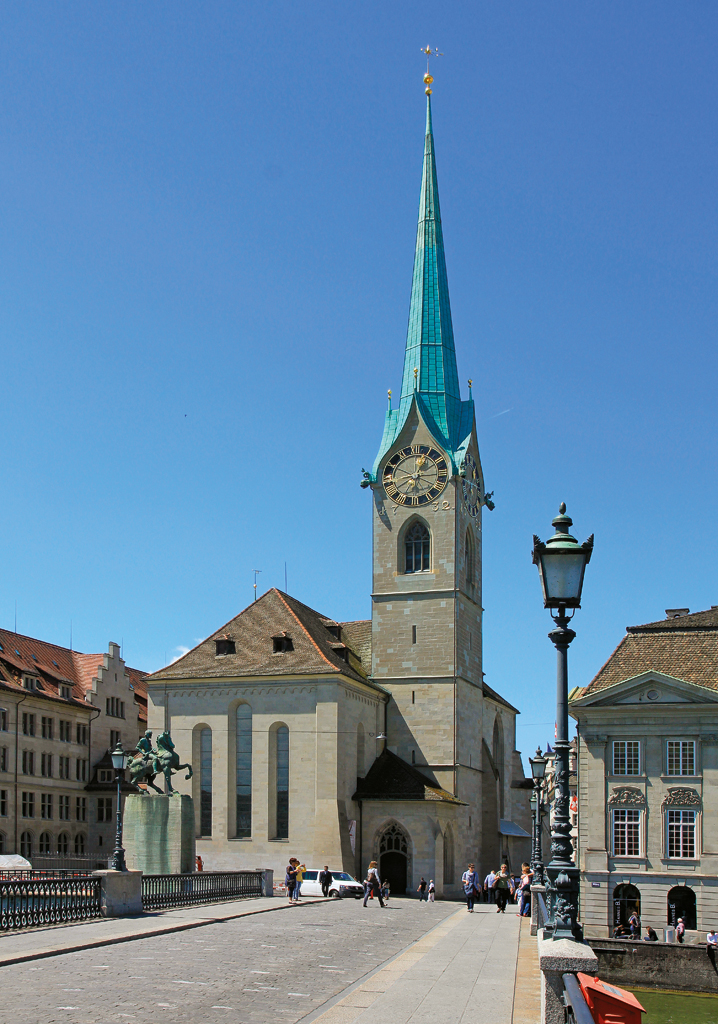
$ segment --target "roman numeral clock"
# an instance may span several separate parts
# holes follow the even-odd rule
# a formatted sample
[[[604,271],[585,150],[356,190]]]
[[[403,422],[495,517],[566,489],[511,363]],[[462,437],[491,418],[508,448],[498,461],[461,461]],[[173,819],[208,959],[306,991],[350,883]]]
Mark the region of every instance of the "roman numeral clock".
[[[423,506],[437,499],[444,489],[448,479],[448,469],[446,459],[442,452],[428,445],[417,444],[401,449],[387,463],[383,472],[383,484],[388,497],[397,504],[409,507]]]

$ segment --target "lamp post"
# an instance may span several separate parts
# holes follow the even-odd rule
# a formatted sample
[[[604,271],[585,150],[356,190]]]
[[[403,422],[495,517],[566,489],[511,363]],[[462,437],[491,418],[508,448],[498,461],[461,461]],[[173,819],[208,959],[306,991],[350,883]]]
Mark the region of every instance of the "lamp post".
[[[542,786],[545,775],[547,759],[538,747],[535,757],[529,759],[532,773],[534,790],[530,802],[534,815],[531,869],[533,873],[534,882],[542,885],[544,872],[542,848],[542,837],[541,833],[543,808],[542,799]]]
[[[544,597],[544,607],[549,609],[557,627],[547,634],[557,649],[557,693],[554,773],[554,817],[552,825],[551,860],[547,867],[547,898],[549,917],[545,931],[555,939],[572,938],[582,942],[583,935],[578,920],[579,871],[572,858],[571,825],[569,813],[568,662],[568,647],[577,634],[568,626],[572,615],[567,615],[567,610],[579,609],[585,569],[593,550],[593,535],[581,546],[569,532],[573,520],[566,515],[566,503],[561,503],[558,516],[551,521],[557,532],[545,543],[534,535],[533,562],[537,565]]]
[[[112,764],[116,774],[117,788],[117,803],[115,847],[111,863],[111,870],[126,871],[125,852],[122,846],[122,824],[121,801],[121,784],[129,758],[128,754],[123,750],[119,740],[117,746],[111,753]]]

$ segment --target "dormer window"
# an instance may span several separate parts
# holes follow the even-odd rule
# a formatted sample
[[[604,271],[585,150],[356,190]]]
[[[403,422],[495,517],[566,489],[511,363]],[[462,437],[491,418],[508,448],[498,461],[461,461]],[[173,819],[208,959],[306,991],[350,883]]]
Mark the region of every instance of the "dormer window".
[[[221,657],[236,654],[236,645],[234,640],[226,636],[215,640],[216,648],[216,656]]]
[[[275,635],[272,637],[273,645],[273,653],[275,654],[293,651],[293,643],[291,638],[285,631],[280,634]]]
[[[30,676],[24,676],[24,688],[28,690],[34,690],[39,688],[39,681],[37,678]]]
[[[326,629],[334,636],[337,641],[341,640],[341,625],[337,623],[330,620],[323,620]]]
[[[72,690],[71,686],[67,685],[60,685],[60,696],[64,699],[68,700],[72,699]]]
[[[333,643],[329,646],[331,646],[335,654],[348,664],[349,661],[349,648],[345,644],[341,643]]]

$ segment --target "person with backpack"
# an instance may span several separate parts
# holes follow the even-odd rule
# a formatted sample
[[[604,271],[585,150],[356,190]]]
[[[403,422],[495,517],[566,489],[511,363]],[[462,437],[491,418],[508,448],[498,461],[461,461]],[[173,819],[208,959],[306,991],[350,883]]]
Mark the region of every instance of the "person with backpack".
[[[467,912],[474,913],[474,905],[479,893],[479,878],[473,863],[469,863],[466,870],[462,876],[462,884],[465,893],[467,904]]]
[[[382,897],[381,886],[381,881],[378,874],[377,861],[371,861],[368,868],[363,906],[366,907],[368,899],[370,894],[378,898],[380,907],[384,909],[385,905]]]
[[[287,889],[287,893],[290,905],[295,902],[294,897],[297,875],[297,866],[299,862],[296,858],[290,858],[289,862],[285,871],[285,885]]]
[[[502,864],[501,870],[494,880],[494,890],[496,891],[497,907],[497,913],[505,913],[505,909],[509,898],[513,893],[513,883],[506,864]]]

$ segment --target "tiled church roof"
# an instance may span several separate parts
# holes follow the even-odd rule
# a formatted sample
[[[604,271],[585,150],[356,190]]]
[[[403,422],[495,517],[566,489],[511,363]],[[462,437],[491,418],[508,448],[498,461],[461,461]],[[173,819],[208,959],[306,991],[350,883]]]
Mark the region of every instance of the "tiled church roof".
[[[39,678],[42,688],[35,694],[61,700],[59,687],[64,684],[72,686],[72,699],[84,702],[85,696],[103,663],[104,654],[85,654],[44,641],[12,632],[0,628],[0,683],[12,689],[22,689],[22,673],[32,674]],[[144,683],[145,673],[139,670],[126,667],[141,711],[146,716],[147,695]]]
[[[385,800],[421,800],[440,801],[457,804],[464,803],[447,791],[435,785],[431,785],[429,780],[417,769],[386,748],[374,762],[365,778],[358,779],[357,790],[352,799]]]
[[[372,660],[372,623],[370,619],[341,623],[342,638],[356,653],[361,659],[362,665],[367,674],[371,674]]]
[[[340,643],[327,625],[331,620],[287,594],[273,588],[177,661],[151,675],[148,680],[239,677],[246,676],[340,673],[366,683],[364,666],[354,654],[350,629],[345,635],[343,626]],[[236,653],[217,656],[215,640],[227,638],[234,641]],[[291,641],[292,649],[274,653],[272,638],[284,633]],[[345,645],[349,649],[347,662],[343,656]]]
[[[582,696],[634,677],[643,673],[653,671],[718,690],[718,609],[713,608],[707,611],[684,615],[638,626],[628,627],[627,634],[585,690],[580,691]]]

